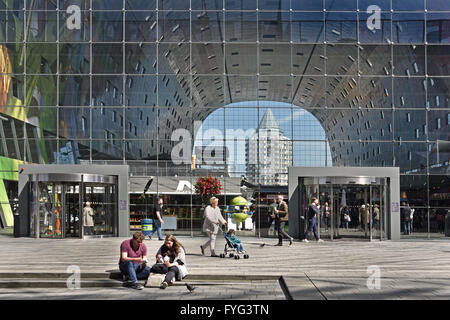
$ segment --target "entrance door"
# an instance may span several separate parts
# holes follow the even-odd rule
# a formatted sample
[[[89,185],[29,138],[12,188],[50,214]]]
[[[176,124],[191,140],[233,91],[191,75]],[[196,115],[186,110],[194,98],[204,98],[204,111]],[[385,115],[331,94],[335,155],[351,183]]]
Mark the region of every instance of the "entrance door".
[[[108,235],[113,236],[118,234],[118,210],[117,199],[118,195],[117,178],[113,176],[106,176],[78,174],[40,174],[32,176],[29,190],[31,199],[29,208],[31,212],[30,221],[30,234],[38,238],[79,238],[85,235]],[[89,200],[94,213],[93,219],[85,219],[95,225],[84,228],[83,208]],[[84,229],[88,230],[87,234]]]
[[[62,224],[63,208],[62,200],[63,190],[63,185],[58,183],[36,182],[33,184],[38,187],[33,187],[33,193],[36,193],[36,197],[39,204],[37,207],[39,217],[36,222],[37,225],[32,225],[35,236],[43,238],[63,238],[63,228]]]
[[[117,186],[112,184],[92,183],[84,183],[84,198],[83,205],[84,207],[87,201],[91,202],[91,206],[94,212],[94,227],[89,232],[94,233],[91,235],[112,235],[117,234],[117,230],[115,230],[115,226],[117,226],[116,218],[117,206]]]
[[[64,222],[64,237],[81,237],[81,225],[82,225],[80,209],[80,190],[78,182],[77,184],[64,184],[64,208],[63,212]]]
[[[387,178],[357,177],[316,177],[310,178],[306,177],[299,180],[303,181],[303,190],[305,190],[305,199],[308,205],[311,204],[313,196],[319,200],[320,210],[320,216],[318,217],[319,233],[319,237],[332,240],[343,238],[357,238],[370,240],[377,239],[381,240],[385,238],[385,224],[387,197]]]

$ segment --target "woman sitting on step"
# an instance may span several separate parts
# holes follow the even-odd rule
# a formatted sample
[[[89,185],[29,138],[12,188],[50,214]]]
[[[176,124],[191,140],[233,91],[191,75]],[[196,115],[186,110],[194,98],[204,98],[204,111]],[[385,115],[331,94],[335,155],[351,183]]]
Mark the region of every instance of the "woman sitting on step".
[[[161,289],[165,289],[169,284],[173,284],[175,280],[181,281],[188,273],[186,265],[185,250],[182,244],[172,235],[167,235],[164,243],[158,251],[156,257],[157,262],[163,263],[167,268],[167,272],[165,278],[160,287]]]

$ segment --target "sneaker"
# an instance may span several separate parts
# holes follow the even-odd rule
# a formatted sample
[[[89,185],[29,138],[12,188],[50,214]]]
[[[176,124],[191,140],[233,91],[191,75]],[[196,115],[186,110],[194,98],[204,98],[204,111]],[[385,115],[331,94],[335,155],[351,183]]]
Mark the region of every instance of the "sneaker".
[[[145,287],[139,283],[133,283],[130,287],[137,290],[141,290]]]
[[[320,239],[316,241],[318,242],[316,243],[320,243],[325,241],[321,239]]]
[[[309,243],[309,242],[306,238],[301,241],[305,243]]]
[[[203,256],[205,255],[204,248],[201,246],[200,245],[201,252]]]
[[[161,283],[160,288],[161,289],[166,289],[168,287],[168,283],[164,281],[164,282]]]
[[[290,247],[293,243],[293,238],[290,238],[289,241],[289,245]]]

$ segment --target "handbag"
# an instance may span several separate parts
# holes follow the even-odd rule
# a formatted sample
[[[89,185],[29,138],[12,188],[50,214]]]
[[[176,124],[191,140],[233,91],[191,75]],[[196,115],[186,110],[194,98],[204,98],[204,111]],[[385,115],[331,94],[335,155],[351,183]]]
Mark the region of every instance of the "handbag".
[[[165,280],[165,276],[164,274],[152,273],[149,276],[145,285],[147,287],[160,287],[161,283]]]
[[[160,274],[166,274],[168,272],[168,268],[165,264],[161,263],[155,263],[151,268],[151,273]]]
[[[187,268],[185,264],[179,259],[177,259],[178,266],[177,266],[180,273],[182,280],[188,273]]]

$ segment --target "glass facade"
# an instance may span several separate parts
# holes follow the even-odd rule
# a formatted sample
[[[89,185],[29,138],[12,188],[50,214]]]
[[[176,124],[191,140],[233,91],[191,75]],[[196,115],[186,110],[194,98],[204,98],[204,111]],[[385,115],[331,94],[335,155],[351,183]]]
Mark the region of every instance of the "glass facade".
[[[220,205],[226,205],[240,192],[230,179],[264,172],[269,163],[259,155],[283,156],[292,166],[397,166],[401,168],[401,196],[415,208],[413,235],[424,237],[442,236],[445,215],[450,211],[450,2],[446,0],[278,0],[82,0],[64,1],[0,0],[0,186],[3,217],[6,216],[15,194],[18,163],[61,164],[129,164],[132,177],[153,177],[152,194],[165,194],[170,214],[179,218],[178,232],[199,231],[200,200],[189,185],[171,191],[166,185],[174,176],[193,185],[198,177],[210,174],[222,180],[225,193]],[[137,198],[131,206],[132,220],[140,219],[136,206],[143,216],[150,214],[153,200]],[[282,192],[286,164],[271,169],[275,178],[266,183],[280,187],[272,193]],[[182,161],[173,161],[185,131],[190,139],[188,152],[180,152]],[[217,150],[222,150],[223,161],[201,162],[209,157],[218,158]],[[253,150],[267,150],[252,158],[250,143],[259,145]],[[205,155],[205,146],[215,146],[216,153]],[[244,151],[230,154],[230,145],[234,145]],[[278,143],[281,136],[289,142]]]

